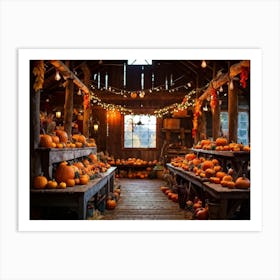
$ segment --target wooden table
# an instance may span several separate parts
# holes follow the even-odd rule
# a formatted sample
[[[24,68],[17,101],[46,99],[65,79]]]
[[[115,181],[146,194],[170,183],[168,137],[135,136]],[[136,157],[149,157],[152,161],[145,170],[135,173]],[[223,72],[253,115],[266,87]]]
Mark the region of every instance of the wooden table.
[[[250,202],[250,189],[231,189],[223,187],[219,184],[215,184],[208,182],[196,175],[192,172],[184,171],[183,169],[175,167],[168,163],[167,168],[174,174],[178,175],[180,178],[185,180],[210,195],[211,198],[218,201],[216,205],[218,208],[217,214],[217,219],[228,219],[232,217],[235,212],[242,202]]]
[[[75,159],[85,156],[87,156],[91,153],[97,154],[96,153],[96,147],[86,147],[84,148],[60,148],[62,149],[54,148],[38,148],[37,150],[39,151],[41,159],[42,170],[45,176],[49,178],[52,178],[53,166],[54,163],[58,163],[64,161]]]
[[[68,187],[65,189],[31,189],[30,194],[30,203],[31,207],[45,207],[49,208],[54,207],[64,207],[74,209],[78,215],[78,219],[86,219],[87,205],[88,201],[100,191],[103,190],[103,193],[107,196],[109,192],[113,192],[114,182],[115,167],[111,167],[104,173],[100,173],[100,177],[90,181],[87,185],[79,185],[72,187]]]

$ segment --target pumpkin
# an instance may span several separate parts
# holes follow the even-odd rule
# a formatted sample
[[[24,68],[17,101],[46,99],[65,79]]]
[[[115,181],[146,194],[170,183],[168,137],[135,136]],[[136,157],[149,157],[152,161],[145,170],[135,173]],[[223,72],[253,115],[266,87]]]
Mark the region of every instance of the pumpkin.
[[[62,189],[66,189],[67,186],[65,182],[60,182],[58,186],[58,188]]]
[[[215,165],[219,165],[219,161],[216,159],[212,159],[212,163]]]
[[[77,148],[79,148],[83,147],[83,143],[79,142],[76,142],[75,144]]]
[[[249,179],[245,177],[245,175],[241,177],[238,177],[235,182],[235,186],[236,188],[245,189],[250,188],[250,181]]]
[[[116,201],[112,199],[108,199],[106,202],[106,208],[111,210],[115,208],[117,204],[116,205]]]
[[[222,137],[218,137],[215,142],[217,146],[224,146],[228,144],[228,142],[226,138]]]
[[[246,145],[243,147],[243,151],[250,152],[250,146]]]
[[[87,174],[83,174],[85,175],[80,175],[80,184],[83,185],[87,184],[88,183],[90,178],[89,177]]]
[[[51,136],[53,142],[56,144],[58,144],[60,140],[58,136],[54,135]]]
[[[56,146],[58,148],[64,148],[64,145],[61,143],[57,143]]]
[[[227,187],[227,183],[230,181],[225,181],[223,180],[222,179],[221,184],[223,187]]]
[[[221,179],[228,174],[224,173],[226,172],[219,171],[216,173],[216,177],[220,178]]]
[[[172,199],[172,196],[175,194],[173,192],[169,192],[168,195],[168,199]]]
[[[207,139],[201,140],[201,143],[200,143],[202,147],[208,145],[212,144],[211,143],[211,140]]]
[[[233,179],[231,175],[226,175],[221,179],[224,181],[233,181]]]
[[[116,188],[115,190],[114,188],[114,192],[116,192],[120,194],[121,193],[121,189],[120,188]]]
[[[211,178],[209,177],[213,177],[216,173],[214,169],[210,168],[206,169],[205,173],[206,177]]]
[[[52,143],[52,148],[56,148],[57,146],[57,144],[53,142]]]
[[[55,179],[58,183],[62,182],[66,182],[69,179],[74,179],[75,177],[75,172],[72,166],[66,165],[62,165],[60,164],[57,169],[55,173]]]
[[[62,142],[66,144],[68,140],[68,137],[67,133],[63,130],[56,130],[55,132],[57,137],[58,135],[60,142]]]
[[[40,137],[40,141],[39,145],[42,147],[52,148],[53,147],[52,144],[53,141],[51,136],[46,134],[41,134]]]
[[[117,201],[119,200],[120,194],[119,193],[114,191],[114,196]]]
[[[39,175],[41,176],[36,176],[34,179],[34,180],[33,184],[34,188],[38,189],[42,189],[46,187],[48,183],[48,181],[46,177],[44,176],[43,176]]]
[[[75,185],[75,179],[67,179],[65,183],[66,183],[67,187],[74,187]]]
[[[215,172],[221,171],[222,169],[223,168],[219,165],[215,165],[214,168]]]
[[[73,179],[75,180],[75,185],[79,185],[80,183],[80,178],[76,177],[78,178]]]
[[[49,182],[48,180],[47,188],[53,189],[57,188],[58,184],[55,180],[50,180]]]
[[[211,183],[220,184],[220,180],[221,182],[220,178],[216,177],[210,177],[209,180]]]
[[[177,203],[178,201],[178,194],[173,194],[171,197],[171,199],[172,201]]]
[[[209,168],[213,168],[214,166],[213,162],[210,160],[205,160],[202,165],[202,168],[204,171]]]
[[[200,200],[196,202],[193,204],[193,209],[195,210],[202,207],[202,201]]]
[[[196,158],[192,160],[192,162],[194,166],[198,166],[201,162],[200,159]]]
[[[209,216],[208,209],[207,205],[205,208],[201,207],[196,209],[195,214],[194,212],[194,216],[196,219],[203,220],[207,220]]]
[[[186,154],[185,157],[186,160],[190,161],[196,158],[196,155],[193,153],[188,153],[190,154]]]
[[[227,187],[231,189],[235,188],[236,185],[235,182],[231,181],[228,181],[226,185]]]

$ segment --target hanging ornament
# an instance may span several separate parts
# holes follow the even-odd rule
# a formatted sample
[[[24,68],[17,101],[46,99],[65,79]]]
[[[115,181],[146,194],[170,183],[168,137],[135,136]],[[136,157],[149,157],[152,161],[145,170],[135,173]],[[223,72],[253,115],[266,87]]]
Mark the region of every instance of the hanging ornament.
[[[132,100],[133,99],[137,98],[137,92],[132,92],[131,95]]]
[[[212,112],[215,110],[217,103],[217,93],[215,89],[213,87],[211,90],[211,94],[210,105]]]
[[[202,101],[198,99],[196,99],[194,108],[193,119],[193,120],[192,137],[195,138],[197,132],[198,122],[198,117],[202,115],[201,109]]]
[[[84,96],[84,108],[87,109],[89,108],[89,96],[90,95],[86,94]]]

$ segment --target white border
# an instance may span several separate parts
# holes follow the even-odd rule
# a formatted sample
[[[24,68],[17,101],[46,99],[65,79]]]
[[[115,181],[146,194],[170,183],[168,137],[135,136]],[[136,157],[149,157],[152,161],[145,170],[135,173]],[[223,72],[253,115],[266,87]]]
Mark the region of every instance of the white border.
[[[261,162],[262,116],[262,54],[260,49],[178,49],[173,49],[18,49],[18,135],[19,135],[18,144],[19,159],[18,166],[19,174],[18,178],[21,178],[21,182],[26,182],[25,185],[18,186],[18,231],[137,231],[262,231],[262,169]],[[87,221],[57,221],[29,220],[29,148],[29,127],[27,133],[26,126],[29,122],[29,60],[48,60],[52,59],[69,60],[124,59],[130,59],[167,59],[200,60],[204,59],[209,60],[213,59],[230,60],[251,60],[251,66],[251,145],[252,149],[251,154],[251,220],[247,221],[237,221],[233,220],[227,221],[216,221],[212,220],[204,221],[196,221],[192,220],[180,221],[105,221],[101,220]]]

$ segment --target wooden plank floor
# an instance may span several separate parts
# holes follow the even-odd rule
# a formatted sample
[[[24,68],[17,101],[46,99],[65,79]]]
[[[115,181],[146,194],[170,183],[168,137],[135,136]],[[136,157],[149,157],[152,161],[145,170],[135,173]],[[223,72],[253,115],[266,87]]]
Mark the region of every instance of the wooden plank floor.
[[[154,180],[144,179],[118,179],[121,186],[121,195],[116,208],[113,210],[106,210],[103,219],[108,220],[179,220],[190,219],[189,214],[185,211],[179,208],[179,204],[172,201],[160,190],[160,186],[165,184],[162,180],[152,179]]]

